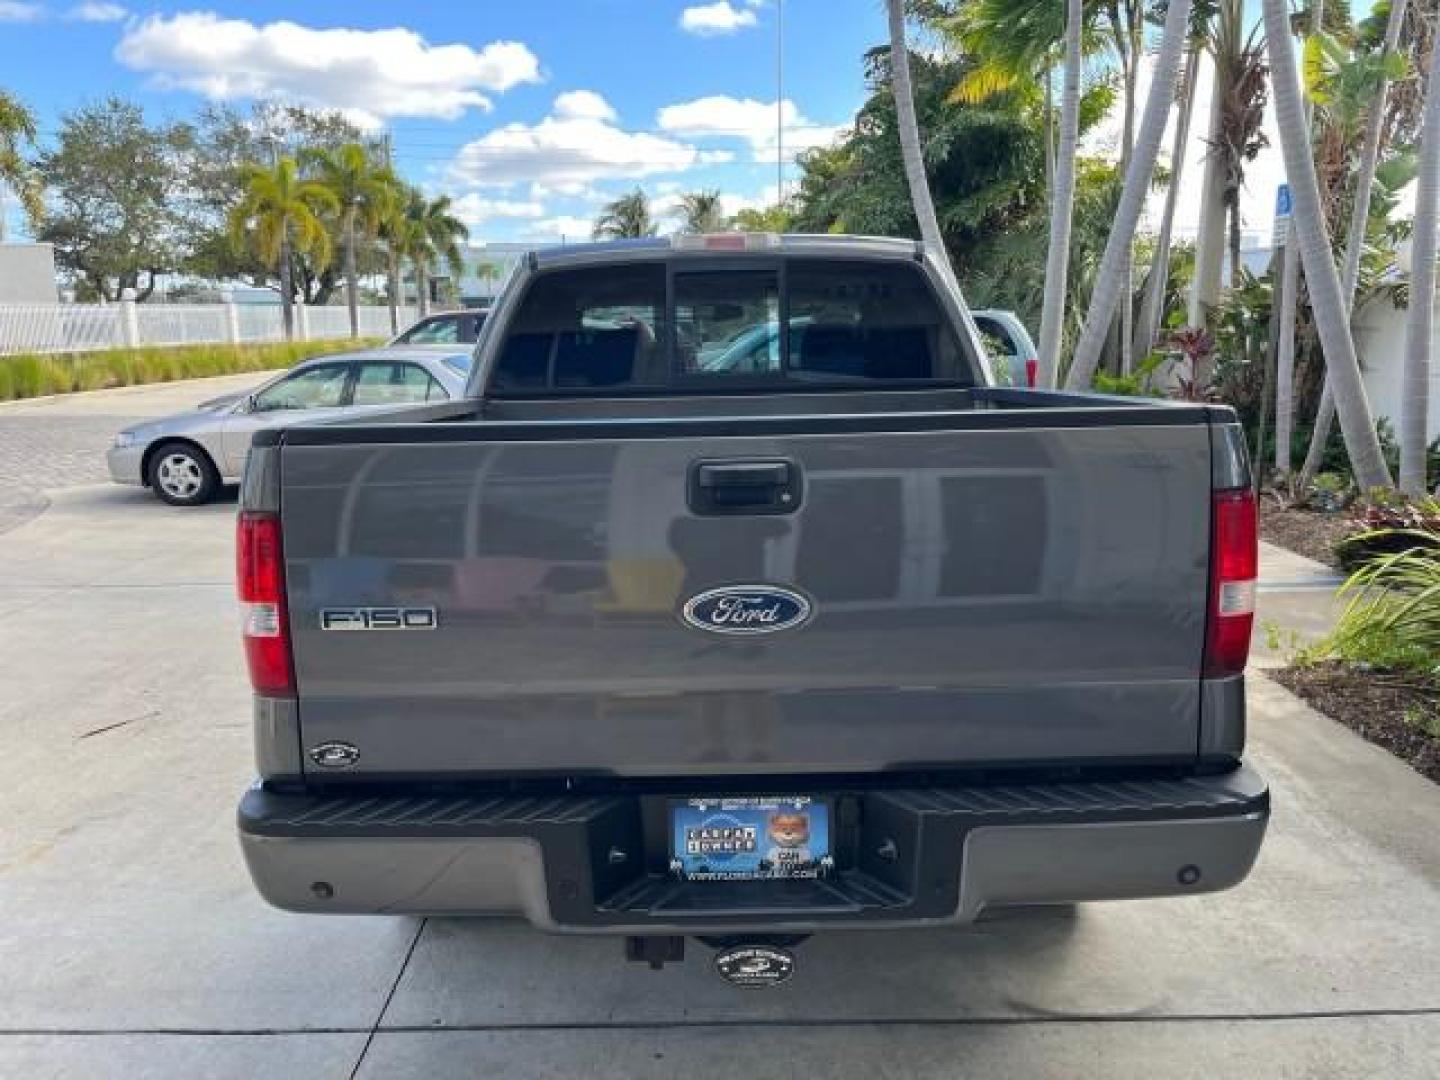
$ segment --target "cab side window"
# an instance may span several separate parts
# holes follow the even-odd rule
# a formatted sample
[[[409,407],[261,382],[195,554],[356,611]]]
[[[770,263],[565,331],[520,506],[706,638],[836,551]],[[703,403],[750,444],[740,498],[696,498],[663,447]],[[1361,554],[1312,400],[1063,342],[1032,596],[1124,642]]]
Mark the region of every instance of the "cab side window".
[[[339,407],[344,404],[344,394],[350,371],[349,364],[327,364],[308,368],[287,377],[255,395],[253,411],[258,412]]]
[[[353,406],[397,405],[448,399],[446,392],[423,368],[409,363],[365,363],[360,366],[353,395]]]
[[[554,389],[612,388],[663,384],[665,377],[665,275],[662,263],[559,271],[543,275],[531,285],[507,331],[490,389],[499,394]]]

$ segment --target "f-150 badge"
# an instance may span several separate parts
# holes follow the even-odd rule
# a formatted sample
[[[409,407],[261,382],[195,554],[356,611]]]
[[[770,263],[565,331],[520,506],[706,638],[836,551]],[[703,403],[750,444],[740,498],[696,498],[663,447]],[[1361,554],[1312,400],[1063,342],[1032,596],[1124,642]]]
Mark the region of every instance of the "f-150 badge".
[[[432,629],[438,627],[438,615],[434,607],[342,607],[320,609],[320,628],[330,631],[403,630]]]
[[[814,609],[810,600],[796,591],[774,585],[735,585],[712,589],[692,597],[682,608],[682,617],[686,623],[698,629],[717,634],[746,635],[768,634],[801,626],[811,618]]]

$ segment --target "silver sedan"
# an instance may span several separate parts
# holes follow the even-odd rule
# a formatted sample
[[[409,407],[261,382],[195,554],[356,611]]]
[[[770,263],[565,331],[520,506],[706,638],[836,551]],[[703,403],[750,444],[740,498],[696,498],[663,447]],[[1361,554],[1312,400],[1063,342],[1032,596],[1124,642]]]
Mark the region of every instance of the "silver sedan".
[[[194,506],[212,499],[223,484],[238,482],[253,433],[265,427],[463,396],[471,358],[461,345],[453,352],[391,346],[348,354],[335,354],[302,362],[251,392],[214,399],[193,410],[119,431],[108,454],[109,471],[115,483],[148,486],[158,498],[173,505]]]

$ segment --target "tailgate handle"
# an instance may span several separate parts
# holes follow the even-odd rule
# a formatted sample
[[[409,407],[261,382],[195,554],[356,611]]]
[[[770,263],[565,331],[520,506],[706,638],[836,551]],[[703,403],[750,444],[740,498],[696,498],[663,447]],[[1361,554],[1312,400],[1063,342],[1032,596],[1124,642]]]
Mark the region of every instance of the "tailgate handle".
[[[790,514],[799,508],[803,489],[801,469],[795,462],[787,460],[725,460],[695,462],[690,469],[688,499],[690,510],[697,515],[764,514]]]

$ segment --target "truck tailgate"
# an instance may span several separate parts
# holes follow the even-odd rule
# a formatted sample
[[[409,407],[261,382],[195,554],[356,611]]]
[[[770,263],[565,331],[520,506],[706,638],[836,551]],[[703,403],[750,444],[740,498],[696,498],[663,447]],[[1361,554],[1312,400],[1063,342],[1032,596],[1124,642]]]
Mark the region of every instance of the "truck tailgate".
[[[281,506],[303,748],[341,740],[359,751],[346,776],[454,778],[512,774],[664,776],[870,772],[922,767],[1193,760],[1196,753],[1209,550],[1210,430],[1206,422],[1162,422],[1138,408],[1112,424],[1000,423],[905,424],[883,416],[777,431],[777,423],[472,423],[398,427],[368,439],[294,440],[283,445]],[[812,608],[802,625],[766,633],[713,633],[685,621],[686,603],[709,590],[732,585],[788,590]],[[793,470],[793,500],[778,514],[711,505],[695,483],[699,463]],[[392,607],[435,612],[409,628],[342,632]]]

